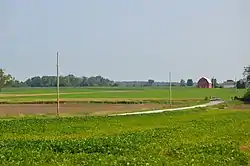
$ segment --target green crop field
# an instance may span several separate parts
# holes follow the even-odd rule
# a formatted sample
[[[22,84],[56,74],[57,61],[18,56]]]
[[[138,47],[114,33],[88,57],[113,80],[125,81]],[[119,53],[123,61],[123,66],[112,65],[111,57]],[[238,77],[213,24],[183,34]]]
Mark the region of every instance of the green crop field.
[[[70,166],[75,165],[182,165],[233,165],[247,165],[250,159],[250,111],[245,110],[221,109],[216,109],[212,108],[208,109],[203,108],[186,111],[180,111],[148,115],[117,117],[85,117],[63,118],[21,118],[13,120],[0,120],[0,165],[6,166],[21,165],[26,166],[45,165],[49,166],[58,165]]]
[[[235,108],[228,105],[229,109],[223,109],[224,105],[211,108],[202,108],[190,110],[147,115],[113,117],[101,116],[97,117],[93,116],[61,117],[56,118],[52,116],[44,114],[41,116],[34,115],[26,116],[14,116],[14,118],[6,116],[0,118],[0,165],[14,165],[33,166],[38,165],[57,166],[62,165],[66,166],[77,165],[248,165],[250,158],[250,113],[249,109]],[[98,88],[60,88],[60,100],[70,101],[119,100],[130,100],[134,101],[143,100],[169,100],[169,89],[161,87],[155,88]],[[183,100],[194,100],[191,105],[211,96],[219,97],[225,100],[229,100],[235,96],[242,96],[245,91],[232,89],[209,89],[187,88],[174,87],[172,90],[172,96],[175,104]],[[11,88],[5,89],[0,93],[0,101],[5,101],[16,103],[27,101],[49,101],[56,100],[56,88]],[[87,104],[78,107],[69,107],[68,114],[73,115],[74,109],[92,111],[89,109],[94,109],[98,112],[102,109],[111,113],[110,109],[121,109],[126,112],[129,103],[125,106],[115,106],[115,104]],[[42,112],[41,105],[30,107],[17,107],[3,105],[1,108],[2,113],[9,113],[14,110],[23,111],[28,110],[28,113]],[[135,111],[141,109],[147,106],[145,105],[136,104],[130,111]],[[50,109],[54,112],[53,107],[46,106],[42,109]],[[154,104],[150,108],[158,105]]]
[[[70,116],[79,115],[107,115],[115,113],[119,113],[151,110],[158,109],[163,109],[189,106],[207,103],[210,96],[218,97],[227,100],[231,100],[232,97],[237,96],[242,96],[246,90],[224,89],[204,89],[181,87],[172,87],[172,105],[170,105],[169,98],[169,87],[135,87],[137,88],[129,87],[92,87],[90,88],[60,88],[60,102],[64,104],[60,105],[61,111],[60,115]],[[4,88],[0,94],[0,116],[24,116],[38,114],[42,115],[55,114],[56,112],[55,104],[57,99],[56,88]],[[9,104],[16,104],[15,106]],[[17,104],[24,104],[22,106]],[[71,105],[76,104],[78,105]]]
[[[60,98],[63,100],[88,100],[101,99],[99,100],[112,99],[114,100],[123,99],[169,99],[169,91],[168,87],[162,88],[102,88],[60,88]],[[52,100],[56,100],[57,95],[56,94],[56,88],[13,88],[9,89],[4,89],[0,94],[0,101],[29,101],[40,100],[45,101]],[[186,88],[174,87],[172,90],[172,96],[174,100],[187,99],[204,99],[205,97],[214,96],[219,97],[223,99],[228,100],[235,96],[241,96],[244,92],[244,90],[238,90],[237,93],[235,89],[206,89],[190,88]]]

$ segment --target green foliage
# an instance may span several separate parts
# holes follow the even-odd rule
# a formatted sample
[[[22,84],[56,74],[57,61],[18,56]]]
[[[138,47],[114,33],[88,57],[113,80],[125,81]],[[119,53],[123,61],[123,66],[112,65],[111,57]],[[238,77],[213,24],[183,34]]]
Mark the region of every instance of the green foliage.
[[[8,74],[5,73],[3,69],[0,69],[0,91],[2,91],[2,89],[8,82],[12,80],[12,76]]]
[[[186,86],[185,80],[181,79],[180,84],[180,86]]]
[[[59,78],[60,86],[63,87],[75,87],[94,86],[111,86],[115,83],[114,82],[106,78],[100,77],[102,76],[88,77],[90,78],[84,77],[77,77],[71,74],[67,76],[60,76]],[[27,86],[34,87],[56,87],[57,85],[57,77],[55,76],[41,76],[43,77],[35,76],[37,77],[33,77],[25,81],[25,84],[27,84]]]
[[[246,85],[245,87],[245,82],[242,80],[238,80],[240,81],[237,81],[236,85],[237,89],[245,89]]]
[[[60,97],[62,101],[70,100],[79,101],[83,99],[89,101],[99,100],[106,101],[104,100],[111,101],[109,100],[118,101],[116,100],[123,101],[134,100],[138,101],[145,100],[168,100],[169,96],[169,88],[155,88],[150,87],[138,88],[129,88],[107,87],[97,87],[95,88],[60,88]],[[56,92],[56,88],[7,88],[3,90],[0,96],[0,101],[5,102],[16,102],[45,101],[49,101],[53,100],[55,101],[57,97]],[[235,89],[209,89],[178,87],[172,87],[172,96],[174,100],[203,100],[207,96],[215,96],[225,100],[227,100],[235,96],[243,96],[245,92],[244,90],[235,91]]]
[[[246,102],[250,103],[250,89],[244,94],[243,99],[243,101]]]
[[[250,136],[250,121],[249,123],[250,112],[246,111],[218,110],[220,111],[200,109],[193,109],[195,110],[170,112],[159,114],[135,116],[123,117],[82,117],[41,119],[35,118],[25,118],[17,120],[0,120],[0,165],[66,165],[160,165],[248,165],[248,153],[244,153],[239,149],[243,145],[247,146]]]
[[[2,157],[0,164],[7,164],[18,165],[22,164],[29,165],[37,165],[45,163],[52,165],[62,165],[63,163],[67,165],[84,164],[90,165],[97,164],[112,165],[128,163],[135,165],[148,164],[152,165],[173,164],[189,165],[197,163],[216,165],[247,165],[247,157],[242,153],[240,151],[236,142],[217,142],[200,144],[183,144],[171,143],[170,134],[163,130],[153,130],[142,133],[130,133],[119,136],[115,136],[102,138],[79,140],[65,140],[57,141],[59,140],[47,141],[43,140],[31,141],[1,141],[0,154]],[[166,145],[159,146],[155,141],[164,141]],[[147,150],[151,150],[151,155],[148,155]],[[152,149],[154,144],[156,149]],[[164,149],[169,146],[171,148]],[[158,153],[162,155],[157,155]]]
[[[249,88],[250,88],[250,65],[245,67],[244,68],[243,76],[246,78],[246,82],[244,83],[246,83],[246,87]]]

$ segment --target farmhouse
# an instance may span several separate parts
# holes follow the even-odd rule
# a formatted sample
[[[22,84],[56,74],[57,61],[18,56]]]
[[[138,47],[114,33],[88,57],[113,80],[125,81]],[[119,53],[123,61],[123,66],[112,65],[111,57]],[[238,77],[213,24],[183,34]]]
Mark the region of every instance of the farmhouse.
[[[212,88],[212,84],[211,80],[206,77],[202,77],[198,80],[197,87],[200,88]]]
[[[235,88],[236,84],[236,82],[232,80],[228,80],[224,82],[223,81],[222,87],[225,88]]]

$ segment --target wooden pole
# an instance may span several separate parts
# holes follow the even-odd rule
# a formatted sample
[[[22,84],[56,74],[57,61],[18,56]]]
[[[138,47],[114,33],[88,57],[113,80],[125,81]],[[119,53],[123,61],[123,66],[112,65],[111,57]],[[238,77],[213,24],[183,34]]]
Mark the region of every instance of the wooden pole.
[[[237,93],[237,78],[235,76],[235,89]]]
[[[60,84],[59,79],[59,54],[57,51],[57,116],[59,116],[59,111],[60,107],[59,102],[59,88]]]
[[[171,72],[169,72],[169,99],[170,107],[172,107],[172,89],[171,76]]]

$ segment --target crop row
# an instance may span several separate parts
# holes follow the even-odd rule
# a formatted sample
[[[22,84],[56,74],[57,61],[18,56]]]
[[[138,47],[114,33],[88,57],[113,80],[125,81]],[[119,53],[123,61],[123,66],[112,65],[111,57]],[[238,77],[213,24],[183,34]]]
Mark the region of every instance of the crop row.
[[[123,117],[87,117],[53,118],[21,118],[17,120],[0,120],[0,165],[51,165],[71,165],[143,165],[247,165],[249,158],[247,150],[250,136],[250,123],[249,119],[250,115],[250,111],[236,111],[224,109],[200,108],[192,110],[169,112],[158,114]],[[244,146],[245,152],[241,151]]]
[[[0,165],[39,165],[43,164],[54,165],[94,165],[98,164],[107,165],[127,165],[128,163],[132,165],[159,165],[166,164],[191,165],[194,163],[217,165],[247,165],[247,158],[244,154],[240,152],[238,143],[233,141],[223,140],[215,140],[214,142],[198,144],[175,142],[171,136],[174,131],[163,128],[134,133],[125,133],[120,135],[104,137],[73,140],[16,140],[0,141]]]

